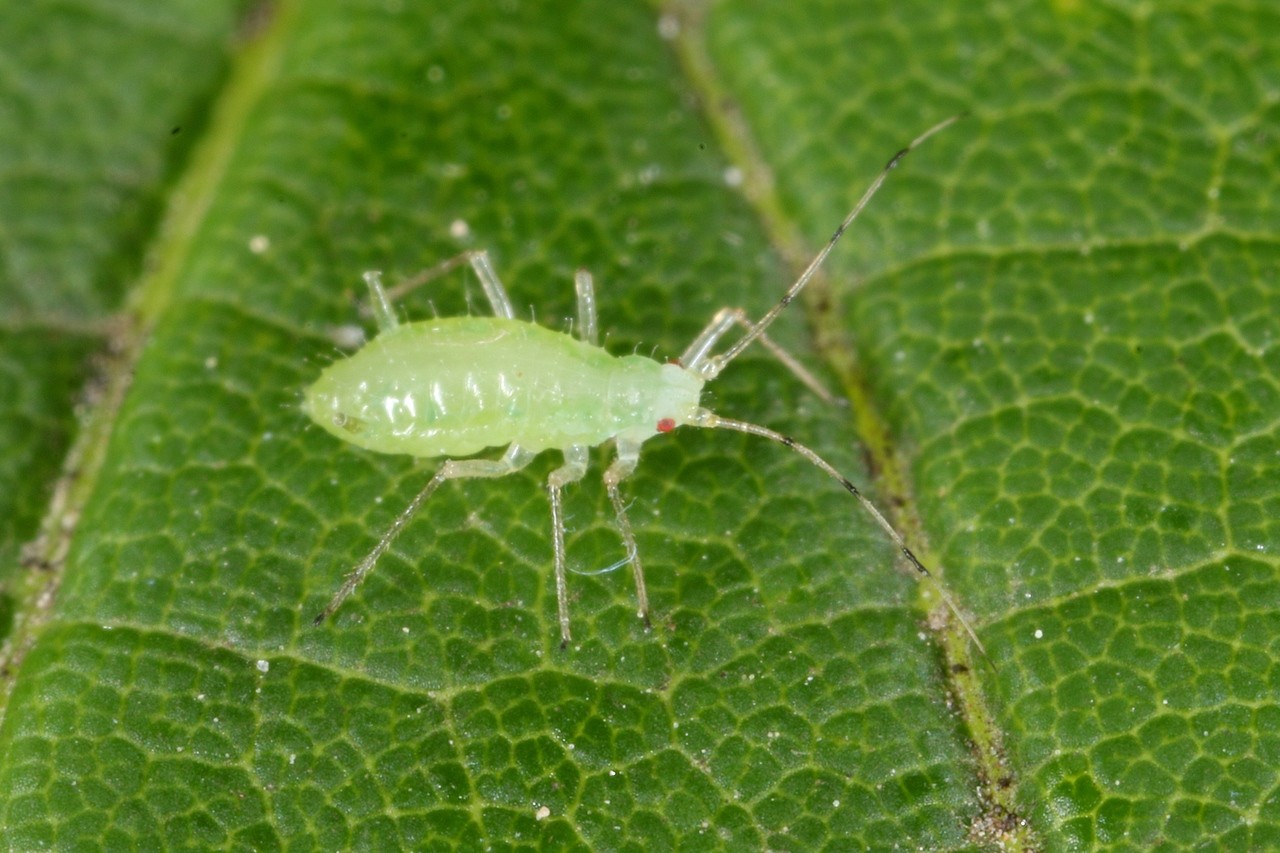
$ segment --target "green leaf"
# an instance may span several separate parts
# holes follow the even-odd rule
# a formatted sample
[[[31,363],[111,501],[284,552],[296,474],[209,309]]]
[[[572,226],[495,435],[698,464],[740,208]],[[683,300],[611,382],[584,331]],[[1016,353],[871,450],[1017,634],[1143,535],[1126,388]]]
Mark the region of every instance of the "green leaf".
[[[4,584],[2,611],[11,613],[16,587],[39,588],[18,572],[19,544],[34,539],[50,503],[65,503],[52,492],[74,431],[73,403],[93,406],[103,390],[85,377],[101,372],[91,355],[108,349],[114,325],[107,321],[137,269],[164,201],[164,181],[181,163],[201,124],[196,107],[217,84],[225,64],[225,40],[234,21],[230,6],[195,3],[101,7],[42,2],[0,8],[0,102],[0,277],[0,401],[0,443],[5,449],[0,467],[0,583]],[[32,549],[27,560],[37,567],[45,558],[47,549]],[[157,74],[165,67],[182,69],[181,75]]]
[[[1280,844],[1277,509],[1277,255],[1273,244],[1280,19],[1262,5],[915,4],[457,4],[286,2],[270,8],[134,2],[101,7],[49,3],[0,11],[0,78],[12,107],[0,114],[0,215],[7,328],[0,342],[8,525],[0,550],[12,622],[0,743],[0,842],[9,848],[574,849],[1176,849],[1206,842],[1253,850]],[[705,390],[708,407],[794,435],[868,489],[972,621],[991,657],[985,662],[929,584],[895,565],[895,550],[849,496],[796,453],[744,435],[687,429],[651,441],[626,489],[655,614],[650,632],[636,617],[630,571],[569,575],[574,643],[559,649],[545,480],[557,453],[504,480],[452,482],[435,494],[341,611],[319,628],[309,621],[439,464],[360,451],[309,425],[297,401],[358,319],[359,273],[378,268],[393,282],[468,248],[487,247],[521,314],[561,329],[574,311],[573,270],[594,272],[608,350],[675,357],[720,306],[769,307],[893,152],[933,123],[966,109],[972,114],[904,159],[832,255],[822,276],[770,332],[851,399],[850,407],[825,407],[762,350],[748,352]],[[567,492],[569,564],[583,573],[614,563],[622,550],[599,478],[609,454],[597,452],[590,477]],[[482,313],[476,283],[458,271],[405,298],[406,317]],[[19,544],[42,529],[32,560],[41,572],[16,566]],[[80,367],[93,349],[120,354],[93,376]],[[88,384],[81,426],[66,401]]]

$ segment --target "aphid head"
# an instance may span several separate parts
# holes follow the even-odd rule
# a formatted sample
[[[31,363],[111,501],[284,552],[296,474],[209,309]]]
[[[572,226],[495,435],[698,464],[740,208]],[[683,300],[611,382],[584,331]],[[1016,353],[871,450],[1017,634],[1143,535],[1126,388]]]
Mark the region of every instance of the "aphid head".
[[[679,426],[695,422],[704,380],[699,376],[674,363],[660,364],[644,357],[636,357],[613,381],[610,388],[610,408],[618,422],[627,426],[619,430],[618,436],[632,440],[642,441],[658,433],[670,432]]]
[[[660,364],[660,383],[654,399],[653,414],[657,416],[653,421],[653,429],[660,433],[670,432],[678,426],[694,423],[700,408],[700,399],[704,380],[699,376],[685,369],[677,363]]]

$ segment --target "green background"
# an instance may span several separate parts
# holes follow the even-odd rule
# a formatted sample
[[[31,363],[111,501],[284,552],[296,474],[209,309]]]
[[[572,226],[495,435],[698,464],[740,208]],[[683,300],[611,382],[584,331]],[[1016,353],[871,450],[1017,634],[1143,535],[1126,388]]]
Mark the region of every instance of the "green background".
[[[1280,14],[1264,3],[633,3],[41,2],[0,7],[0,519],[5,702],[0,730],[0,844],[10,849],[1109,849],[1280,847],[1280,439],[1280,278],[1274,231],[1280,187]],[[354,323],[361,271],[382,268],[392,282],[467,248],[488,248],[520,314],[559,329],[573,313],[573,269],[594,271],[608,350],[675,356],[721,305],[764,311],[893,152],[940,118],[971,113],[898,167],[776,334],[852,402],[825,407],[761,351],[745,355],[705,392],[713,410],[795,434],[869,488],[968,615],[991,656],[985,661],[851,499],[796,454],[744,435],[687,429],[653,440],[627,490],[655,613],[650,633],[636,620],[629,572],[569,576],[575,643],[559,650],[544,480],[557,454],[504,481],[452,483],[437,493],[342,611],[319,629],[308,622],[438,463],[361,452],[308,425],[296,403]],[[587,480],[567,492],[569,564],[586,572],[615,561],[621,549],[599,478],[601,451]],[[478,287],[459,271],[404,300],[409,318],[482,310]]]

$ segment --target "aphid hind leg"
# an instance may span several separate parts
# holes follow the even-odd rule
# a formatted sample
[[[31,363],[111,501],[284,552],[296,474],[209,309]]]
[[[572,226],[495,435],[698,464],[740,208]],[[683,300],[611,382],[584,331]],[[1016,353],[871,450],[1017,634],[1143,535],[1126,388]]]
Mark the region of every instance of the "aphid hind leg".
[[[618,485],[633,473],[638,465],[641,443],[620,438],[615,440],[616,455],[613,462],[604,474],[603,481],[616,515],[620,533],[623,538],[629,560],[632,564],[637,596],[637,614],[643,621],[646,628],[650,628],[649,605],[643,570],[634,535]]]
[[[382,291],[381,298],[375,292],[370,310],[378,320],[380,330],[384,328],[382,321],[384,311],[394,318],[389,306],[417,288],[440,277],[465,263],[469,263],[480,281],[486,297],[496,316],[505,319],[513,319],[515,315],[513,306],[485,250],[469,250],[432,266],[402,281],[388,290]],[[377,273],[365,273],[365,280],[369,282],[369,276]]]
[[[370,291],[370,309],[375,319],[379,332],[384,332],[395,328],[399,325],[399,321],[395,314],[391,300],[381,283],[381,271],[366,271],[362,276]]]
[[[312,623],[317,625],[333,614],[370,573],[380,557],[386,552],[395,538],[432,494],[447,480],[473,478],[495,478],[508,475],[528,465],[537,454],[511,444],[499,460],[474,459],[446,461],[421,491],[413,499],[382,535],[379,541],[371,551],[349,574],[341,587],[321,613],[316,616]]]
[[[469,261],[472,252],[467,251],[434,265],[411,276],[388,289],[382,287],[380,279],[381,273],[373,270],[364,274],[364,279],[369,285],[371,292],[370,305],[361,307],[361,315],[372,316],[378,321],[380,331],[396,326],[399,322],[390,308],[394,303],[422,285],[438,278]],[[392,322],[388,325],[383,321],[389,317]]]
[[[682,354],[680,362],[685,369],[701,375],[711,373],[708,367],[711,363],[710,351],[735,324],[750,333],[756,329],[743,308],[721,308],[711,321]],[[758,332],[756,340],[763,346],[824,402],[831,403],[835,401],[834,395],[797,359],[763,332]]]
[[[575,274],[575,289],[577,297],[578,331],[580,340],[591,345],[598,345],[598,332],[596,306],[592,274],[584,268],[579,268]]]
[[[561,637],[561,649],[566,648],[571,639],[567,596],[566,559],[564,537],[564,523],[561,499],[561,490],[566,485],[580,480],[588,470],[589,448],[585,445],[572,445],[564,449],[564,464],[549,475],[547,484],[550,500],[552,519],[554,564],[558,619]]]

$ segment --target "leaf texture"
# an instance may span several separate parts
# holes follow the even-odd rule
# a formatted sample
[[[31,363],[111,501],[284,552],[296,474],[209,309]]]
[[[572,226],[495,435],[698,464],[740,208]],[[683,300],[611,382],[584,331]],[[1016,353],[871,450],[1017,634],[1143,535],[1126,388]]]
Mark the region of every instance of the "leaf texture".
[[[2,11],[0,81],[13,108],[0,113],[0,294],[10,318],[0,342],[1,426],[4,435],[6,696],[0,732],[0,843],[11,849],[1104,849],[1267,848],[1280,843],[1278,468],[1277,108],[1280,20],[1265,4],[771,4],[391,3],[131,3],[44,3]],[[307,424],[299,394],[359,326],[360,272],[379,268],[393,282],[469,248],[488,248],[521,316],[567,329],[577,267],[594,272],[606,348],[673,358],[721,306],[769,307],[892,153],[925,128],[963,110],[971,115],[906,158],[833,253],[822,277],[771,332],[851,401],[825,406],[764,352],[749,351],[706,389],[708,407],[794,435],[845,470],[890,515],[978,631],[989,661],[848,495],[795,453],[743,435],[687,429],[652,440],[626,490],[654,607],[652,631],[637,620],[629,570],[595,574],[623,550],[599,478],[609,453],[566,496],[573,644],[559,649],[545,480],[557,453],[504,480],[448,483],[426,505],[343,609],[319,628],[309,621],[439,464],[360,451]],[[410,318],[485,312],[477,284],[459,270],[408,296],[397,309]],[[43,530],[44,569],[18,567],[19,545]]]

